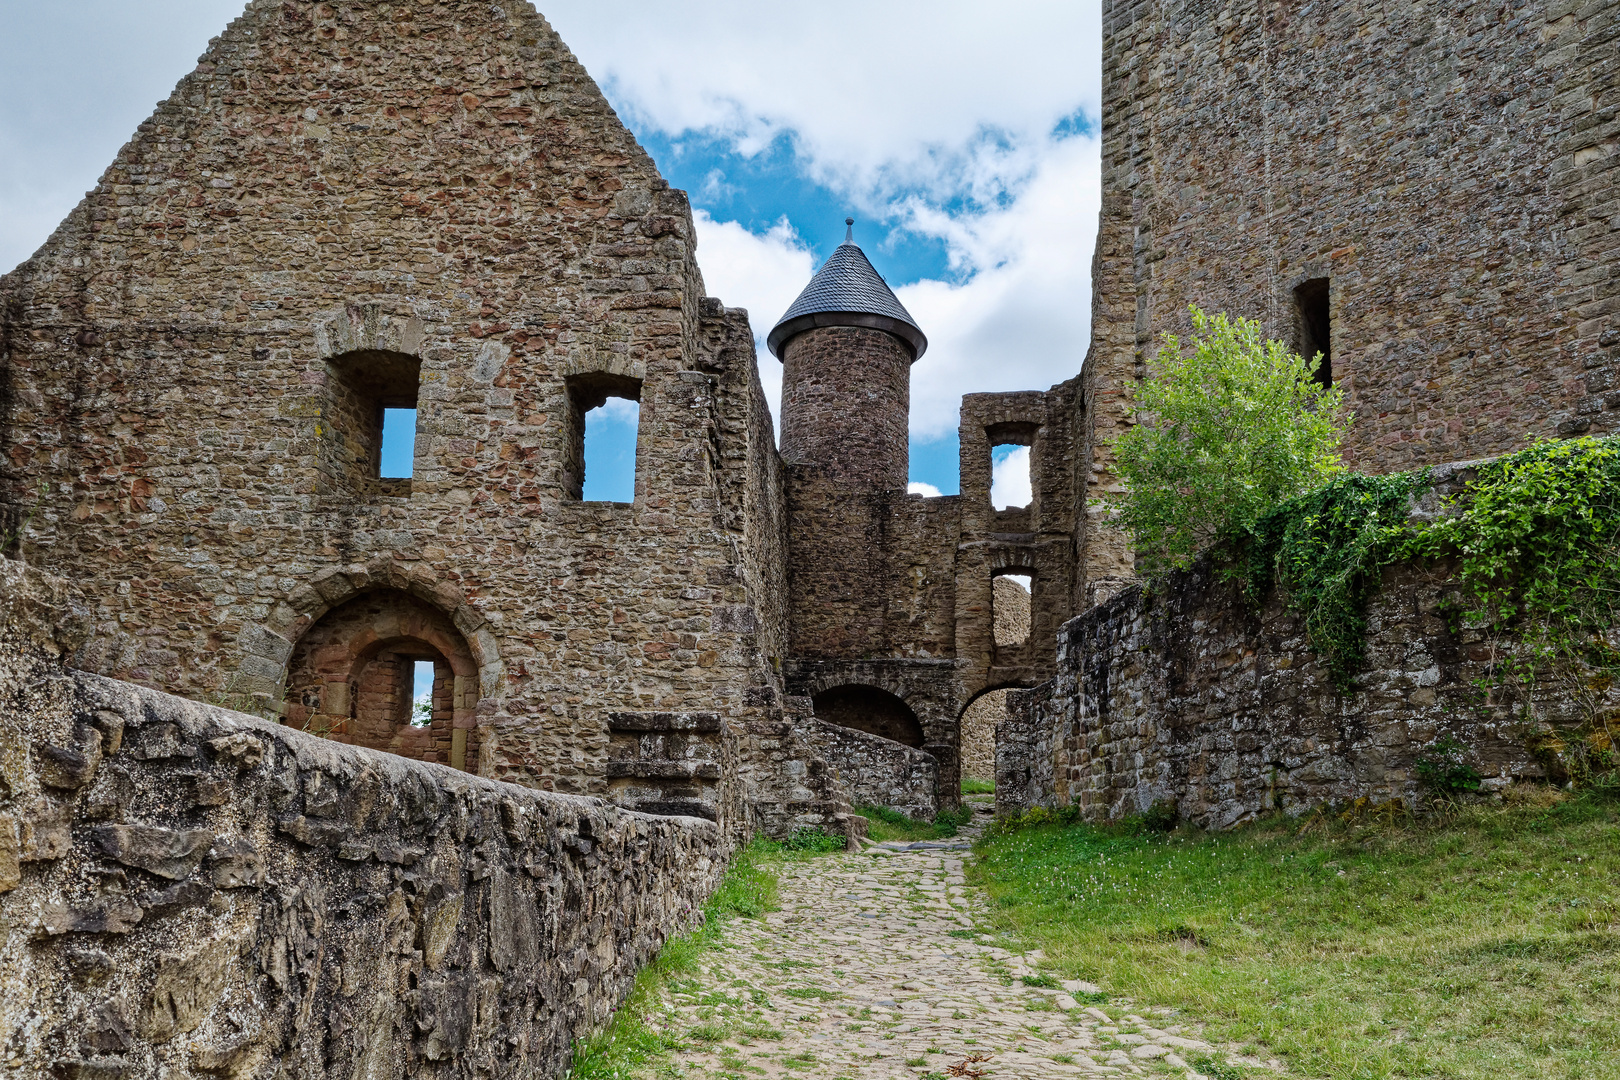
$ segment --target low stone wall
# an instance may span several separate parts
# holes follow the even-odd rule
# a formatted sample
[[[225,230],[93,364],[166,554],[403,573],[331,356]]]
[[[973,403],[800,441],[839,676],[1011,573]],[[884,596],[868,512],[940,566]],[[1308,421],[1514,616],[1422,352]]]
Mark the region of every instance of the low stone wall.
[[[0,919],[7,929],[0,955],[0,1040],[17,1075],[113,1078],[561,1075],[574,1040],[605,1020],[667,937],[688,928],[723,868],[726,841],[713,821],[635,814],[595,799],[539,792],[376,751],[346,746],[214,707],[61,667],[73,624],[58,586],[0,559],[0,777]]]
[[[940,811],[938,763],[933,756],[923,751],[865,732],[812,718],[801,727],[806,741],[836,771],[839,782],[854,804],[891,808],[920,820],[932,820]]]
[[[1407,564],[1389,568],[1369,607],[1367,665],[1349,694],[1336,690],[1321,659],[1309,646],[1300,621],[1275,598],[1260,612],[1203,562],[1152,594],[1133,587],[1066,624],[1058,636],[1058,676],[1035,690],[1013,693],[997,747],[997,806],[1000,813],[1077,804],[1089,820],[1116,819],[1170,799],[1183,818],[1204,827],[1226,828],[1275,810],[1298,814],[1321,804],[1361,799],[1417,803],[1422,793],[1413,764],[1437,738],[1450,735],[1468,749],[1487,793],[1547,772],[1529,746],[1533,732],[1579,729],[1587,706],[1620,710],[1620,688],[1596,689],[1600,701],[1585,701],[1565,683],[1551,679],[1532,703],[1482,697],[1478,689],[1512,644],[1472,630],[1454,630],[1442,615],[1453,588],[1448,568]]]

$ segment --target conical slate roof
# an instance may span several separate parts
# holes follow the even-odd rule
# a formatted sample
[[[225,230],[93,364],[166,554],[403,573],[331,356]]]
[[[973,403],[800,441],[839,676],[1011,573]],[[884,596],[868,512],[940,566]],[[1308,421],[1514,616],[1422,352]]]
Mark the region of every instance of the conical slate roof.
[[[883,330],[911,344],[915,358],[921,356],[927,345],[925,335],[853,240],[851,219],[845,222],[851,227],[845,240],[826,261],[768,335],[767,346],[779,358],[787,341],[798,334],[818,326],[860,326]]]

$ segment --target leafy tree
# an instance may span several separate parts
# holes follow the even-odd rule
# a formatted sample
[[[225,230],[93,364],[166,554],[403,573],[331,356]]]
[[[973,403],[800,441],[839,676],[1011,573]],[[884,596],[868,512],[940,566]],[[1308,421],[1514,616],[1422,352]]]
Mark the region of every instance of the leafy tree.
[[[1307,361],[1277,341],[1263,341],[1258,322],[1207,314],[1195,306],[1190,308],[1195,334],[1187,349],[1175,335],[1165,335],[1154,366],[1136,395],[1137,423],[1115,443],[1116,467],[1128,490],[1118,505],[1120,523],[1134,536],[1139,569],[1151,575],[1188,567],[1200,549],[1247,533],[1273,506],[1322,484],[1345,469],[1338,450],[1353,418],[1342,408],[1342,390],[1317,384],[1314,374],[1322,357]]]

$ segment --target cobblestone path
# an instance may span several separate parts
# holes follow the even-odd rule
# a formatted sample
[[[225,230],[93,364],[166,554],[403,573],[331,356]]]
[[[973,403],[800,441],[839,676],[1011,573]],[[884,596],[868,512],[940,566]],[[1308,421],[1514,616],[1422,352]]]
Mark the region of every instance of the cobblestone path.
[[[723,945],[703,956],[700,975],[672,984],[652,1021],[689,1046],[677,1054],[676,1074],[694,1078],[793,1077],[862,1080],[976,1077],[998,1080],[1117,1075],[1199,1076],[1185,1060],[1211,1050],[1192,1033],[1162,1017],[1157,1022],[1113,1005],[1079,1001],[1097,988],[1079,982],[1045,989],[1022,984],[1039,955],[1017,956],[975,933],[976,891],[965,884],[962,868],[971,834],[963,842],[877,845],[860,854],[822,857],[786,865],[780,879],[780,909],[761,920],[739,919],[729,924]]]

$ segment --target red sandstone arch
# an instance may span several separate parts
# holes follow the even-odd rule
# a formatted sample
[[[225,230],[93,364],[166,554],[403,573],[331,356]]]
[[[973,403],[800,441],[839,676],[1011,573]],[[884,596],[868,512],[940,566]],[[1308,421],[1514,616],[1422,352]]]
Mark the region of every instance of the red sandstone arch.
[[[283,722],[340,741],[476,772],[478,752],[473,713],[480,695],[479,667],[467,640],[442,611],[401,589],[375,588],[361,593],[329,609],[299,637],[288,662]],[[420,660],[432,661],[435,670],[431,722],[418,727],[410,721],[413,664]]]

